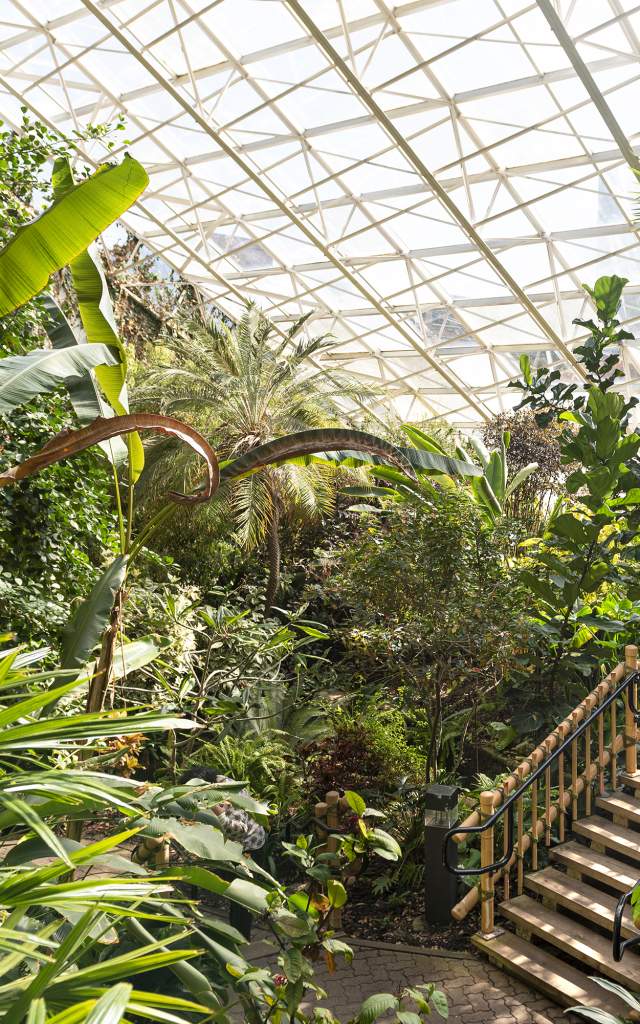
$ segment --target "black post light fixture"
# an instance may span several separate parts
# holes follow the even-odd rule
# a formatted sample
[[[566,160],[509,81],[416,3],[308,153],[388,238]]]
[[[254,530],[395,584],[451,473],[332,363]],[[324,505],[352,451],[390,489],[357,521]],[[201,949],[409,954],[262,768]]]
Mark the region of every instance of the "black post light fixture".
[[[459,822],[458,801],[459,787],[439,784],[429,784],[425,790],[424,843],[425,888],[425,920],[432,924],[445,924],[451,922],[451,911],[457,900],[457,877],[445,867],[443,843],[447,832]],[[457,845],[451,838],[448,843],[448,863],[453,866],[457,866]]]

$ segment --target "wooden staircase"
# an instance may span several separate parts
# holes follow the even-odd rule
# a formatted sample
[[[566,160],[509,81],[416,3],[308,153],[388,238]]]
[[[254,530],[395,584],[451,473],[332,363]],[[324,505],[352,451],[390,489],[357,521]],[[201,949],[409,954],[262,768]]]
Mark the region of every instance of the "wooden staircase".
[[[563,1006],[581,1004],[602,1009],[626,1018],[630,1016],[630,1008],[593,981],[592,976],[608,978],[630,990],[640,991],[640,957],[631,949],[620,964],[613,961],[611,941],[615,908],[620,895],[633,887],[640,876],[640,791],[640,773],[619,777],[625,788],[595,799],[597,813],[574,821],[571,839],[549,850],[549,865],[524,877],[524,892],[499,904],[495,932],[489,936],[479,933],[474,938],[475,945],[495,963],[543,992]],[[640,935],[627,908],[624,915],[622,933],[624,938]]]
[[[640,775],[638,759],[640,732],[638,647],[627,645],[624,660],[501,782],[500,788],[481,793],[477,809],[443,838],[444,863],[457,876],[476,876],[472,885],[451,911],[458,922],[480,906],[480,930],[473,940],[477,947],[499,966],[521,978],[565,1007],[580,1005],[606,1010],[625,1019],[635,1019],[629,1006],[593,980],[596,976],[640,993],[640,958],[634,948],[627,949],[622,962],[614,962],[612,940],[617,902],[640,880]],[[479,840],[479,867],[450,864],[450,844]],[[628,940],[639,935],[627,905],[622,921],[621,937]]]

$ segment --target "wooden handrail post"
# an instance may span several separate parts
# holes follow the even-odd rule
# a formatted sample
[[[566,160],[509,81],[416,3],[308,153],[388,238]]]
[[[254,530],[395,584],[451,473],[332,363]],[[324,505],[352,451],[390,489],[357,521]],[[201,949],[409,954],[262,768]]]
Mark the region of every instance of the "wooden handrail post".
[[[485,936],[494,933],[494,895],[495,885],[493,875],[490,871],[480,876],[481,905],[481,931]],[[481,867],[494,863],[494,830],[492,826],[481,834]],[[485,791],[480,794],[479,802],[481,818],[483,822],[490,817],[494,810],[494,803],[495,795],[493,791]]]
[[[628,693],[625,693],[625,768],[627,773],[634,775],[637,771],[637,725],[629,704]],[[627,674],[637,670],[638,664],[638,646],[628,644],[625,648],[625,670]],[[637,700],[637,685],[633,684],[634,705]]]

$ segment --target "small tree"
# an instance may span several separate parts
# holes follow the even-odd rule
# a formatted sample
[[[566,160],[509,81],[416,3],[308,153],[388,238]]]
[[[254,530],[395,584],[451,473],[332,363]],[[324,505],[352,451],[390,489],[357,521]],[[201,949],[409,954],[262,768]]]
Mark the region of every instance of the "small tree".
[[[466,737],[473,728],[479,701],[489,700],[515,658],[519,637],[521,596],[516,577],[503,556],[505,543],[500,527],[488,528],[477,505],[465,491],[434,491],[430,499],[418,508],[396,509],[383,527],[368,530],[359,545],[346,554],[344,575],[338,584],[351,605],[355,626],[349,630],[349,646],[361,656],[369,656],[379,675],[380,663],[388,665],[387,684],[404,687],[411,714],[424,720],[428,779],[434,779],[442,768],[456,768],[464,750]]]
[[[564,426],[560,441],[562,464],[576,466],[566,479],[567,499],[551,518],[541,541],[530,547],[531,565],[524,578],[534,598],[534,625],[552,654],[541,672],[552,688],[560,678],[577,671],[589,675],[608,655],[610,646],[617,647],[633,609],[627,606],[622,616],[611,617],[613,599],[640,599],[637,571],[638,546],[637,537],[640,519],[639,434],[631,429],[630,412],[638,398],[627,399],[613,388],[623,372],[618,368],[620,344],[634,336],[622,328],[616,316],[626,280],[615,276],[599,278],[592,289],[584,285],[596,307],[596,319],[573,321],[589,330],[589,336],[575,351],[585,372],[585,384],[562,382],[560,371],[541,368],[533,374],[527,356],[520,358],[523,380],[513,384],[524,394],[519,408],[530,407],[542,428],[555,420]]]
[[[167,359],[147,374],[138,393],[139,403],[192,418],[224,457],[237,456],[282,435],[335,424],[339,421],[338,399],[362,394],[362,389],[353,378],[333,374],[330,380],[308,362],[331,344],[324,337],[296,340],[307,317],[294,324],[284,339],[276,340],[274,326],[254,307],[250,305],[234,328],[219,320],[184,324],[164,341]],[[334,495],[331,466],[298,462],[271,468],[267,471],[235,481],[229,493],[231,511],[241,543],[249,550],[264,541],[267,550],[268,572],[265,607],[268,614],[279,590],[281,557],[281,529],[285,520],[298,517],[309,522],[333,509]],[[177,460],[171,447],[166,448],[157,462],[158,476],[189,473],[189,467]]]

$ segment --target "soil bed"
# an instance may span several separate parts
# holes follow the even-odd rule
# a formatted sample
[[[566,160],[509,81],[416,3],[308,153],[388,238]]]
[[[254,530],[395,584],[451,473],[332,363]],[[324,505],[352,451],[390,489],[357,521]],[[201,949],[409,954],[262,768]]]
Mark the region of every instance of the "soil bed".
[[[472,913],[462,922],[452,921],[445,925],[430,925],[424,921],[424,898],[422,892],[411,892],[401,899],[386,897],[373,898],[366,885],[357,885],[350,889],[348,902],[343,911],[342,927],[347,935],[366,939],[446,950],[469,950],[470,936],[478,930],[477,916]]]

